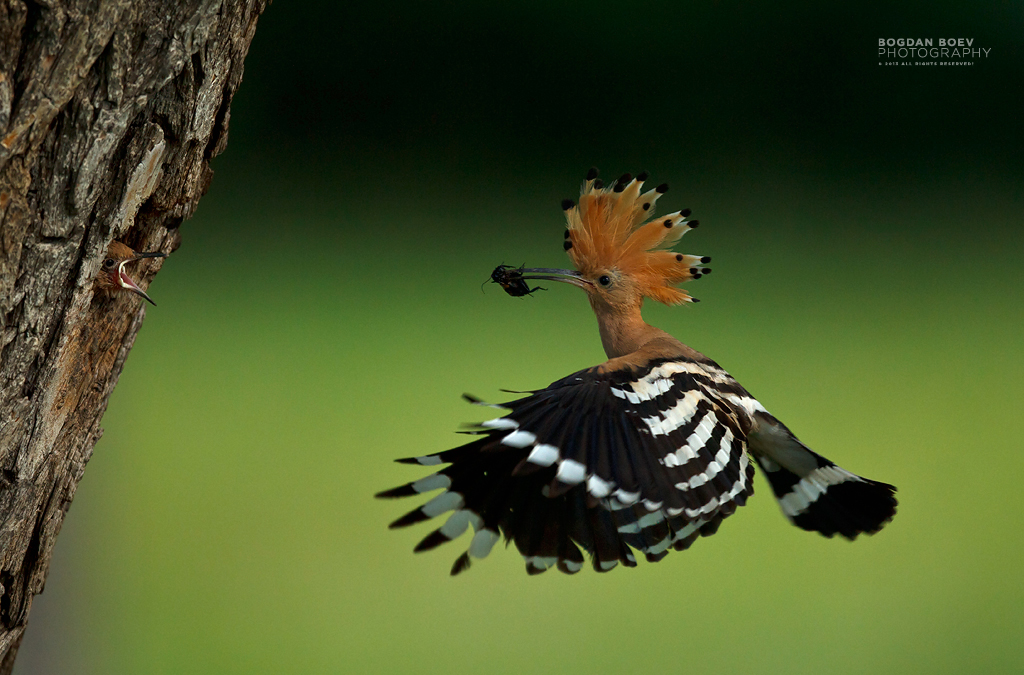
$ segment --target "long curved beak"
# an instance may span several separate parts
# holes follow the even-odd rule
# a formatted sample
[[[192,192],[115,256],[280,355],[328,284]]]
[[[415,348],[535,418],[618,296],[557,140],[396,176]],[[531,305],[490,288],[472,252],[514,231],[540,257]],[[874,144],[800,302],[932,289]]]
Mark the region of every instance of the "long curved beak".
[[[543,268],[525,268],[518,271],[524,280],[547,280],[567,283],[585,289],[592,288],[593,284],[589,280],[585,279],[579,271],[563,269]]]

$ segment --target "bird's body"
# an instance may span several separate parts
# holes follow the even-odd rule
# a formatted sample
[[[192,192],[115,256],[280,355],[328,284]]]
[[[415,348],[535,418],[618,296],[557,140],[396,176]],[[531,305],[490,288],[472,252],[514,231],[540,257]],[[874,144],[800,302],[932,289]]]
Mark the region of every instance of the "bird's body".
[[[146,258],[157,258],[166,257],[166,253],[158,252],[148,252],[138,253],[120,241],[112,241],[108,247],[107,254],[96,277],[96,287],[98,291],[109,297],[126,292],[136,294],[152,304],[156,304],[131,277],[126,270],[126,265],[135,261]]]
[[[635,563],[634,549],[657,562],[671,549],[684,550],[699,536],[712,534],[753,492],[754,463],[764,471],[786,517],[801,528],[849,538],[879,530],[895,513],[894,487],[856,476],[810,450],[715,362],[643,320],[639,311],[645,296],[673,305],[694,300],[673,285],[710,272],[694,265],[710,260],[666,250],[697,222],[685,220],[688,210],[644,222],[667,185],[640,194],[643,177],[624,176],[605,190],[591,170],[578,206],[568,200],[562,204],[569,222],[564,245],[579,270],[519,269],[520,278],[564,281],[586,289],[608,358],[607,362],[573,374],[523,398],[496,406],[511,411],[471,429],[482,438],[448,451],[398,461],[426,465],[449,464],[431,476],[379,494],[380,498],[407,496],[444,488],[440,495],[391,524],[400,528],[453,510],[446,523],[422,540],[415,550],[426,550],[460,536],[471,524],[476,531],[466,552],[455,561],[453,575],[468,568],[471,558],[484,558],[501,534],[516,545],[532,574],[556,567],[569,574],[581,570],[586,550],[598,571]]]

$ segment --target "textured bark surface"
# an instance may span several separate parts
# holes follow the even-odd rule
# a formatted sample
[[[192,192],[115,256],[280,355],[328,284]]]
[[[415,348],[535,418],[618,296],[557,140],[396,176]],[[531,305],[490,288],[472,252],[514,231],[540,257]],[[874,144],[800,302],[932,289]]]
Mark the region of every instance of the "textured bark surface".
[[[193,213],[211,180],[210,159],[226,147],[230,101],[241,80],[245,58],[264,0],[39,0],[0,0],[0,675],[11,671],[34,595],[42,591],[55,539],[101,430],[99,422],[145,314],[141,299],[128,293],[109,300],[93,292],[93,282],[111,239],[121,240],[137,250],[173,251],[179,244],[178,226]],[[137,262],[135,279],[145,288],[163,261]]]

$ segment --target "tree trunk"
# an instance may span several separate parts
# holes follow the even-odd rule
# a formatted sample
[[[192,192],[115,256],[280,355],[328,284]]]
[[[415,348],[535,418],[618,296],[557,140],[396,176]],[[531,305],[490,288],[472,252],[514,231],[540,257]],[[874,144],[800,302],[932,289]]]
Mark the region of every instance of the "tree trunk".
[[[146,312],[139,296],[123,293],[110,300],[94,292],[93,283],[111,240],[120,240],[137,250],[171,252],[180,244],[179,225],[193,213],[211,180],[210,159],[226,147],[230,102],[242,78],[244,59],[266,0],[0,0],[0,675],[11,672],[34,594],[42,592],[56,536],[101,431],[100,420]],[[160,259],[135,264],[144,288],[160,266]]]

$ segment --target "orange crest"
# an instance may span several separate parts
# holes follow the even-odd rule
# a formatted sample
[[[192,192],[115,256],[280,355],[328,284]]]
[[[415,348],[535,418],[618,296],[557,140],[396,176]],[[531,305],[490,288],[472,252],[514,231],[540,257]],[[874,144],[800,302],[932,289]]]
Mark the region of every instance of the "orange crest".
[[[596,169],[590,169],[577,206],[567,199],[563,204],[568,224],[566,250],[578,270],[588,276],[604,270],[616,269],[632,278],[643,295],[669,305],[692,301],[691,296],[674,285],[698,277],[711,270],[694,266],[707,261],[711,258],[682,254],[669,250],[687,231],[696,227],[699,221],[685,221],[690,214],[688,209],[653,218],[656,200],[669,189],[666,183],[641,193],[642,186],[648,175],[644,173],[634,178],[627,173],[606,188],[598,177]]]

